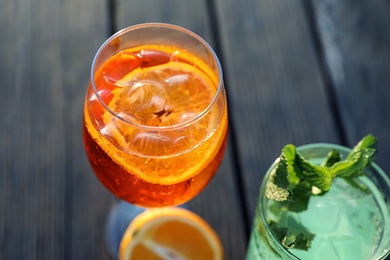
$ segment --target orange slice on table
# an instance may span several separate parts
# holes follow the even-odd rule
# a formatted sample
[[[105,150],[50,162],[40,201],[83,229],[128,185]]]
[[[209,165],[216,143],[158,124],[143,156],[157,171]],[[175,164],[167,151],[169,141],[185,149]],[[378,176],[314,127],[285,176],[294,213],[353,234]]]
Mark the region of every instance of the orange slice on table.
[[[201,218],[191,211],[181,208],[156,208],[152,209],[148,209],[136,217],[129,225],[121,241],[119,255],[119,260],[136,260],[140,259],[153,260],[168,260],[179,259],[188,260],[192,259],[207,260],[220,260],[223,256],[223,251],[221,243],[218,237],[212,228]]]

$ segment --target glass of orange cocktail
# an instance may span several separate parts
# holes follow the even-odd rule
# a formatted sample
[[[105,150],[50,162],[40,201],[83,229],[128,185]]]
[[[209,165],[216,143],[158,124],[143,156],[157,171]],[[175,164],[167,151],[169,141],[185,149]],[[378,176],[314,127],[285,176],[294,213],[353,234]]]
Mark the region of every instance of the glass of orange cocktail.
[[[178,205],[186,202],[198,194],[208,183],[214,175],[222,159],[224,153],[228,126],[226,97],[222,77],[221,67],[217,57],[209,45],[200,37],[184,28],[167,24],[152,23],[133,26],[120,31],[107,40],[98,51],[93,61],[90,81],[85,99],[83,136],[86,152],[92,168],[101,183],[120,199],[141,207],[157,207]]]

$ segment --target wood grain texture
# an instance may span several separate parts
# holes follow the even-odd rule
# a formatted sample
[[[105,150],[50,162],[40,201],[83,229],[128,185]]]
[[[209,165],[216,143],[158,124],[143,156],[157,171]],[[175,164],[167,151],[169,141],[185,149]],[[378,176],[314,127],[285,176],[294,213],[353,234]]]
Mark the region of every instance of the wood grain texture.
[[[243,259],[246,251],[246,244],[248,237],[245,230],[245,223],[243,219],[239,192],[236,185],[236,176],[233,170],[231,148],[228,143],[228,148],[221,166],[218,172],[207,188],[190,202],[191,209],[203,218],[216,230],[222,241],[225,252],[225,259]],[[167,1],[149,0],[136,2],[122,1],[118,1],[117,11],[117,23],[119,28],[123,28],[130,25],[148,22],[159,22],[175,24],[186,28],[198,34],[215,48],[214,39],[215,35],[212,34],[208,8],[205,1],[189,1],[173,0]]]
[[[92,60],[96,52],[101,45],[109,36],[109,26],[110,18],[107,11],[107,1],[99,0],[79,1],[74,0],[70,1],[63,1],[60,9],[63,16],[62,25],[63,25],[61,38],[62,50],[63,89],[66,105],[64,113],[64,124],[67,134],[67,138],[65,142],[66,152],[66,169],[68,176],[67,193],[70,222],[68,234],[68,245],[71,249],[63,259],[109,259],[105,244],[104,230],[109,210],[114,203],[114,196],[105,189],[93,174],[85,156],[81,133],[83,108],[86,89],[89,79]]]
[[[100,184],[90,168],[84,153],[81,131],[83,103],[93,57],[97,50],[113,31],[144,22],[162,22],[176,24],[192,30],[211,44],[222,62],[229,103],[230,128],[227,152],[216,176],[202,193],[190,202],[190,208],[210,223],[220,236],[225,249],[225,259],[244,259],[248,236],[247,232],[253,218],[260,184],[265,172],[286,143],[302,144],[316,142],[332,142],[351,146],[365,134],[372,133],[380,137],[380,149],[377,161],[386,172],[390,173],[390,161],[385,159],[390,152],[390,95],[388,91],[390,83],[390,2],[379,0],[362,1],[348,0],[279,0],[201,0],[195,1],[173,0],[67,0],[0,0],[0,259],[110,259],[105,247],[104,228],[110,207],[115,203],[114,197]]]
[[[329,105],[322,76],[313,45],[303,7],[299,1],[235,1],[217,1],[217,12],[221,33],[221,44],[224,55],[225,76],[229,97],[230,110],[233,120],[232,124],[236,127],[237,156],[241,166],[241,175],[243,175],[249,212],[248,217],[253,218],[261,181],[267,169],[280,153],[283,146],[289,142],[298,145],[314,142],[339,142],[339,138],[334,129],[335,125]]]
[[[6,2],[1,14],[2,34],[2,45],[0,57],[8,62],[2,63],[1,76],[2,88],[5,92],[0,101],[1,106],[3,127],[1,137],[2,177],[0,191],[8,193],[2,195],[0,227],[1,259],[26,259],[30,256],[46,255],[55,258],[60,256],[65,250],[64,246],[55,242],[58,237],[65,239],[66,235],[64,215],[57,214],[60,212],[65,213],[63,206],[65,202],[65,186],[55,185],[59,182],[65,182],[66,175],[65,170],[63,140],[64,132],[62,119],[63,99],[62,92],[56,93],[59,88],[57,74],[60,70],[56,59],[60,54],[58,48],[58,31],[54,30],[51,39],[46,35],[39,32],[39,28],[44,24],[41,16],[46,17],[55,4],[48,5],[46,10],[37,10],[36,16],[30,1]],[[49,30],[59,26],[57,21],[53,21],[48,28]],[[52,67],[53,71],[52,78],[45,75]],[[47,45],[47,52],[43,51],[42,45]],[[51,85],[57,85],[57,88],[45,88]],[[55,143],[59,144],[58,148],[51,146]],[[50,45],[51,40],[56,44]],[[37,85],[43,86],[37,89]]]
[[[390,162],[387,158],[390,153],[390,105],[389,100],[390,72],[390,35],[389,31],[390,21],[390,3],[386,1],[375,0],[371,1],[360,1],[356,5],[356,1],[348,0],[337,1],[331,0],[320,1],[314,0],[313,4],[319,36],[323,47],[325,60],[328,68],[343,124],[349,146],[353,145],[365,135],[371,133],[379,137],[379,150],[377,162],[386,172],[390,173]]]
[[[1,1],[0,22],[1,43],[0,54],[1,65],[0,80],[3,92],[0,96],[0,105],[2,126],[0,138],[1,175],[0,190],[1,199],[0,208],[0,259],[107,259],[102,232],[106,214],[112,198],[96,180],[91,171],[84,155],[81,135],[82,109],[92,58],[98,47],[107,36],[107,20],[104,1],[51,1],[41,0],[33,1],[20,0],[16,1]]]

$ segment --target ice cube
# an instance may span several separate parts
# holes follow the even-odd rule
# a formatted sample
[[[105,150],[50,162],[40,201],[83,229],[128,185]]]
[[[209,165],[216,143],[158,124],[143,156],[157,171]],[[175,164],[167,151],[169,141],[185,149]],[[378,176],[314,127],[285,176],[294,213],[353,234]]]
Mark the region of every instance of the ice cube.
[[[357,238],[349,236],[345,236],[347,237],[332,237],[328,239],[332,242],[332,243],[335,250],[339,259],[352,259],[357,260],[362,259],[362,260],[366,259],[370,259],[368,255],[364,255],[370,250],[364,250],[364,248],[368,246],[367,245]]]
[[[332,233],[337,229],[340,222],[340,212],[341,208],[340,201],[325,200],[321,197],[315,197],[313,196],[309,203],[309,209],[301,213],[300,217],[301,221],[307,229],[314,233]]]
[[[122,95],[124,102],[130,109],[133,113],[139,116],[153,114],[162,111],[166,105],[169,98],[164,86],[159,83],[155,81],[144,81],[146,80],[138,82],[132,86],[125,89],[122,93]]]

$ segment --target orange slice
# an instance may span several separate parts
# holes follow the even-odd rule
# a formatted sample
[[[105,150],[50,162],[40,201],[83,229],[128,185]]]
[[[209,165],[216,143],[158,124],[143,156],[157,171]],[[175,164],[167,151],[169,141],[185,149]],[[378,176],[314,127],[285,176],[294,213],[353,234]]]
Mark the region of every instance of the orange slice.
[[[220,240],[212,228],[201,218],[192,212],[182,208],[156,208],[148,209],[139,215],[131,222],[124,235],[120,245],[119,260],[135,260],[139,259],[158,260],[167,260],[180,259],[187,260],[191,259],[210,260],[219,260],[223,258],[223,249]]]
[[[126,50],[130,53],[141,53],[142,49],[147,49],[171,55],[169,62],[153,66],[134,68],[126,74],[121,73],[121,78],[114,80],[115,84],[110,91],[110,101],[106,105],[119,116],[128,122],[119,119],[106,110],[97,119],[89,117],[87,111],[85,119],[87,128],[91,135],[113,161],[138,178],[149,183],[164,185],[170,185],[182,182],[195,176],[204,170],[212,161],[218,153],[225,139],[228,125],[227,118],[227,110],[222,91],[213,107],[203,117],[188,124],[195,117],[204,111],[217,93],[219,81],[217,75],[211,67],[194,54],[187,51],[164,45],[149,46],[145,45]],[[120,64],[121,52],[112,58],[115,64]],[[101,78],[105,77],[104,71],[110,71],[103,68],[96,77]],[[186,126],[169,130],[165,128],[184,124]],[[138,128],[133,124],[141,124],[149,130]],[[150,127],[154,128],[153,132]]]

